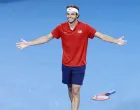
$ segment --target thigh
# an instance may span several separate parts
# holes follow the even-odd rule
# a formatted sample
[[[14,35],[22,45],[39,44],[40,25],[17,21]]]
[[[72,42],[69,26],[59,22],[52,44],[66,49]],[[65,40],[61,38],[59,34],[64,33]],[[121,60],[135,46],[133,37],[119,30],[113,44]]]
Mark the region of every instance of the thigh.
[[[62,83],[69,85],[71,84],[72,77],[71,68],[62,64]]]
[[[84,77],[85,75],[86,65],[83,66],[75,67],[72,69],[72,84],[78,85],[82,85],[83,83]]]

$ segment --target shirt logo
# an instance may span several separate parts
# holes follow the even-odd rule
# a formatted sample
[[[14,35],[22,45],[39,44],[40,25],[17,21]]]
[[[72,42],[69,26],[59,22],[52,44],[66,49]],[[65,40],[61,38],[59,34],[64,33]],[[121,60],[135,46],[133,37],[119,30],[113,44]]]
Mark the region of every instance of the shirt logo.
[[[78,33],[82,33],[82,30],[78,30]]]

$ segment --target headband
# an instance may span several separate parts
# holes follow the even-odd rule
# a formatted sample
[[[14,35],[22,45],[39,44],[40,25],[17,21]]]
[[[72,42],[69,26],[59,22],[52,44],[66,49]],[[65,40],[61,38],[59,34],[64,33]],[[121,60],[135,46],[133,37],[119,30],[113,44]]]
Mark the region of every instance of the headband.
[[[72,7],[68,7],[70,8],[67,8],[67,13],[69,11],[76,12],[78,15],[78,12],[79,14],[78,9]]]

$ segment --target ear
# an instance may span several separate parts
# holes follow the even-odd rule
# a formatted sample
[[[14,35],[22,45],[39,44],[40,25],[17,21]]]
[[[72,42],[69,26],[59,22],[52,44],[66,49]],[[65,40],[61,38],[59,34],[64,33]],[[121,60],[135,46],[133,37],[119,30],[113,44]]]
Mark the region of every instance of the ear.
[[[77,18],[79,18],[80,14],[77,14]]]

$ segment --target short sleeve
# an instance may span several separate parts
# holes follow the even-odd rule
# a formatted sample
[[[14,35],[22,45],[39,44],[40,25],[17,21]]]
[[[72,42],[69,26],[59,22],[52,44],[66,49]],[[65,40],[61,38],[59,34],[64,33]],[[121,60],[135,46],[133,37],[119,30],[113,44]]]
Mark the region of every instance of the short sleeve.
[[[89,25],[87,24],[88,37],[89,38],[93,39],[95,35],[96,31],[97,33],[96,29],[95,29]]]
[[[61,35],[59,34],[61,34],[60,29],[61,31],[61,25],[59,25],[55,28],[54,29],[51,33],[52,34],[54,38],[59,39]]]

